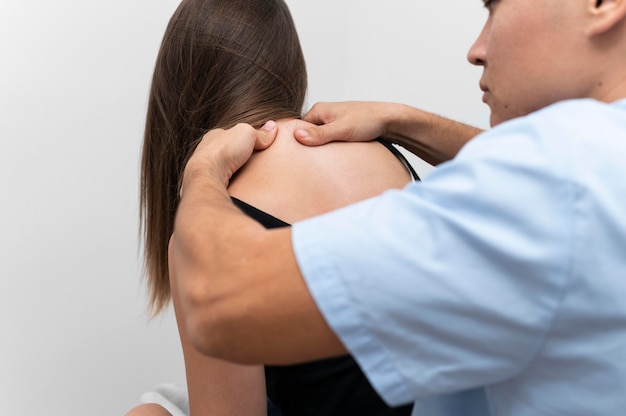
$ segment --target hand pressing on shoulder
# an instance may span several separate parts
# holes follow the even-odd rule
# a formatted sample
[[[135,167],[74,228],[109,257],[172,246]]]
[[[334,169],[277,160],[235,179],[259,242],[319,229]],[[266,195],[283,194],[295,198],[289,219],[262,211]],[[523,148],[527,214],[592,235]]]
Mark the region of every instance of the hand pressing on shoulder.
[[[377,102],[350,101],[332,103],[324,102],[315,104],[302,119],[315,125],[304,129],[297,129],[294,134],[297,140],[303,144],[311,146],[321,145],[334,141],[369,141],[386,135],[390,116],[394,113],[396,104]]]
[[[230,179],[234,173],[246,163],[255,150],[263,150],[269,147],[275,140],[277,133],[277,124],[273,121],[268,121],[262,128],[258,130],[247,124],[239,124],[229,129],[215,129],[206,133],[185,166],[181,197],[183,193],[183,189],[189,186],[189,182],[200,177],[210,177],[227,187]]]
[[[482,132],[481,129],[445,118],[407,105],[395,103],[351,101],[332,103],[316,103],[303,118],[315,126],[296,130],[294,136],[300,143],[310,146],[316,146],[335,141],[369,141],[380,137],[403,147],[432,165],[436,165],[454,158],[460,149],[470,140]]]

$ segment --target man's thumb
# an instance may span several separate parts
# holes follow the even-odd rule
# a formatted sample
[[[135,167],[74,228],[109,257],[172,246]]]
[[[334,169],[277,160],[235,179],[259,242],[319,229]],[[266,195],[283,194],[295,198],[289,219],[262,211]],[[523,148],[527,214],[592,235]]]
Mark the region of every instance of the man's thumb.
[[[269,147],[273,143],[277,136],[278,131],[276,122],[270,120],[265,123],[260,129],[255,142],[255,150],[263,150]]]
[[[309,146],[316,146],[325,144],[332,140],[328,139],[329,136],[327,130],[327,125],[325,126],[313,126],[306,129],[296,129],[294,133],[295,138],[302,144]]]

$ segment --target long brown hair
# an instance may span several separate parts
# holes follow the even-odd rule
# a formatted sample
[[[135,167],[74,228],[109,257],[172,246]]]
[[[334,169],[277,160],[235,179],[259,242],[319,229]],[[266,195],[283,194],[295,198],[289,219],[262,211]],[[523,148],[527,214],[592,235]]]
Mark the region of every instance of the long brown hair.
[[[307,79],[303,55],[293,21],[287,6],[282,0],[183,0],[172,17],[167,27],[156,62],[149,98],[142,155],[140,193],[140,221],[144,244],[144,265],[147,278],[150,309],[156,315],[167,305],[170,298],[167,252],[168,242],[172,233],[178,200],[178,189],[185,164],[203,135],[212,128],[228,128],[240,122],[244,122],[259,126],[267,120],[300,116],[305,96]]]

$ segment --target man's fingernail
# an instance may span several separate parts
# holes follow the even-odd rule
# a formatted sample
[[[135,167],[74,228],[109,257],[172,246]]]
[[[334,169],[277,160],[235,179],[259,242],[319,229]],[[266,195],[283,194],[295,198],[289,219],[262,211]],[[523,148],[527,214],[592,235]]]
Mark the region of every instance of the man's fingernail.
[[[262,130],[270,131],[275,129],[276,127],[276,122],[272,120],[269,120],[263,125]]]
[[[295,131],[295,133],[296,135],[301,138],[305,138],[309,137],[309,133],[305,130],[299,129]]]

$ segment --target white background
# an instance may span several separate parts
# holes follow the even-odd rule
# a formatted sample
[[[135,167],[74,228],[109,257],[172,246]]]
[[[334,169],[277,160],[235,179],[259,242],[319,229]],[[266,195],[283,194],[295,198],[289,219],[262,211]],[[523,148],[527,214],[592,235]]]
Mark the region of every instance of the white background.
[[[136,403],[141,393],[162,382],[184,382],[181,354],[172,313],[148,322],[141,272],[138,233],[138,176],[142,133],[152,67],[166,23],[179,1],[170,0],[34,0],[28,1],[0,0],[0,415],[27,416],[121,415]],[[403,102],[482,127],[487,127],[488,111],[480,101],[478,85],[480,70],[469,65],[464,58],[486,15],[479,1],[456,0],[441,2],[405,0],[287,0],[298,26],[309,69],[310,83],[308,105],[321,100],[379,100]],[[430,167],[420,166],[424,174]]]

